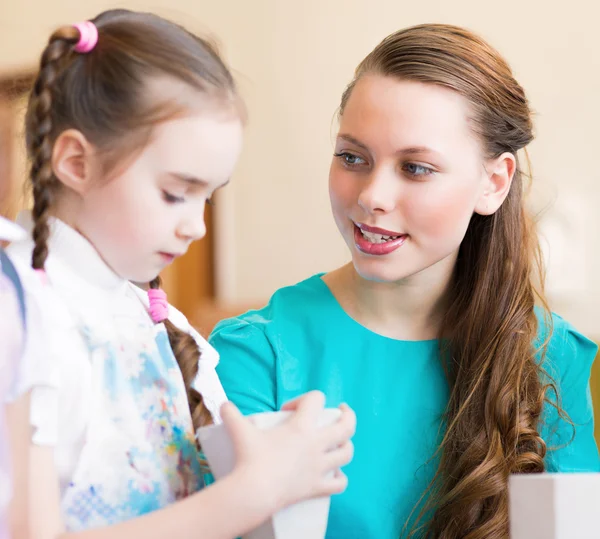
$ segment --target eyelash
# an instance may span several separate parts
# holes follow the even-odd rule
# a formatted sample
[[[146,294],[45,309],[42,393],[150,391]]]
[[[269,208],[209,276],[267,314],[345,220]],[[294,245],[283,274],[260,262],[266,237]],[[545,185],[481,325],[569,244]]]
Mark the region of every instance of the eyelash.
[[[162,191],[163,197],[163,198],[167,203],[172,204],[181,203],[185,201],[184,197],[179,197],[172,194],[164,190]]]
[[[162,192],[164,201],[170,204],[176,204],[185,202],[185,198],[176,196],[164,190]],[[215,205],[213,198],[214,197],[206,198],[206,204],[211,206]]]
[[[435,173],[435,170],[429,167],[415,163],[409,162],[403,164],[402,169],[405,173],[414,178],[430,176],[431,174]],[[363,164],[350,163],[346,160],[349,158],[359,159],[365,161],[364,159],[359,156],[349,152],[340,152],[338,153],[334,153],[334,157],[340,158],[342,165],[349,169],[356,168],[363,165]],[[406,167],[412,167],[424,170],[424,172],[420,174],[416,174],[409,171]]]
[[[407,174],[413,177],[426,177],[432,175],[435,171],[432,169],[423,165],[418,164],[409,162],[409,163],[404,164],[403,169]],[[407,170],[406,169],[407,166],[412,166],[421,169],[425,172],[421,174],[416,174],[412,173]]]
[[[340,159],[343,165],[349,168],[360,166],[358,164],[354,163],[348,163],[347,158],[351,158],[360,159],[364,161],[365,160],[356,155],[349,152],[341,152],[337,153],[334,153],[334,157],[336,157]]]

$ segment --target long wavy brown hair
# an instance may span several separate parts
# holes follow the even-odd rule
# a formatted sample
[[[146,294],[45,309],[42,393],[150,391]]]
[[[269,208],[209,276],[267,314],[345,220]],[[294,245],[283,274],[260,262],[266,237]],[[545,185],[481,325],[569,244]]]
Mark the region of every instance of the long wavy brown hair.
[[[232,76],[212,45],[176,24],[153,14],[121,10],[109,10],[92,19],[99,33],[98,45],[85,55],[73,51],[81,35],[73,25],[60,28],[51,35],[41,58],[40,67],[29,99],[26,117],[26,138],[31,165],[30,178],[34,201],[33,214],[34,221],[32,267],[43,270],[48,253],[49,217],[62,185],[52,171],[52,155],[54,142],[65,129],[77,129],[104,155],[107,173],[132,154],[141,149],[148,140],[154,125],[185,112],[185,104],[149,98],[149,81],[161,77],[169,77],[188,85],[217,106],[241,106]],[[167,320],[165,324],[173,351],[183,376],[195,428],[212,422],[212,418],[199,393],[191,387],[197,373],[200,351],[194,339]],[[149,286],[155,289],[161,285],[158,276]]]
[[[524,203],[524,176],[517,156],[533,139],[531,113],[524,91],[501,56],[481,38],[462,28],[446,25],[432,24],[412,27],[387,36],[358,66],[354,79],[343,94],[340,110],[341,115],[356,82],[365,74],[375,74],[442,86],[458,93],[470,103],[470,124],[480,140],[484,158],[494,158],[511,151],[517,159],[517,167],[508,196],[497,212],[489,216],[473,215],[459,252],[448,304],[440,331],[441,357],[449,379],[450,396],[444,420],[445,432],[438,453],[440,463],[434,479],[421,501],[427,500],[413,526],[411,534],[444,539],[491,539],[508,537],[508,478],[511,473],[538,473],[543,471],[546,446],[539,433],[542,410],[555,388],[540,365],[545,346],[538,337],[538,317],[533,307],[538,301],[547,325],[552,321],[543,294],[544,271],[536,231]]]

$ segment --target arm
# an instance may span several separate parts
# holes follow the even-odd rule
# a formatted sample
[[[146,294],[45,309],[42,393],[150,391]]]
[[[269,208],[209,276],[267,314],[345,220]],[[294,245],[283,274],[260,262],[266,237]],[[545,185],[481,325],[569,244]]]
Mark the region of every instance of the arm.
[[[53,448],[46,446],[41,446],[32,444],[30,448],[29,475],[29,519],[30,539],[48,539],[58,537],[64,529],[60,514],[60,498],[58,484],[58,478],[55,470]]]
[[[27,386],[21,389],[24,377],[21,371],[21,357],[24,345],[23,325],[25,312],[24,305],[19,302],[17,292],[21,290],[19,281],[10,262],[0,249],[0,254],[3,258],[0,262],[0,412],[0,428],[0,453],[3,478],[9,475],[10,497],[6,515],[0,515],[3,522],[5,517],[11,536],[18,539],[28,537],[28,470],[31,430],[29,426],[30,392]],[[6,268],[11,268],[11,280],[5,279]]]
[[[28,537],[29,532],[28,525],[28,484],[29,472],[28,467],[31,432],[29,426],[29,392],[6,406],[6,422],[9,447],[11,477],[12,481],[12,496],[8,510],[8,519],[11,536],[18,539]]]
[[[194,532],[201,539],[233,539],[257,527],[278,510],[301,500],[343,492],[348,482],[342,473],[330,474],[351,461],[353,450],[349,439],[355,432],[355,415],[346,407],[342,407],[342,417],[337,423],[326,428],[319,427],[318,419],[321,415],[325,401],[323,393],[313,392],[298,400],[292,417],[278,427],[264,431],[257,428],[230,403],[223,406],[222,415],[234,445],[236,465],[232,473],[204,490],[158,511],[117,525],[75,533],[59,533],[56,516],[59,512],[51,452],[40,448],[32,453],[32,475],[37,474],[35,495],[31,510],[35,522],[33,539],[127,539],[134,537],[153,539],[188,537]]]
[[[143,537],[147,539],[162,539],[176,537],[190,537],[193,530],[200,539],[233,539],[259,526],[269,515],[269,511],[263,507],[264,503],[253,496],[252,476],[242,472],[234,473],[208,488],[166,508],[117,525],[74,533],[61,533],[56,480],[53,476],[51,461],[52,457],[46,448],[36,448],[32,456],[32,473],[41,473],[35,483],[35,494],[32,498],[32,539],[130,539],[134,537]]]

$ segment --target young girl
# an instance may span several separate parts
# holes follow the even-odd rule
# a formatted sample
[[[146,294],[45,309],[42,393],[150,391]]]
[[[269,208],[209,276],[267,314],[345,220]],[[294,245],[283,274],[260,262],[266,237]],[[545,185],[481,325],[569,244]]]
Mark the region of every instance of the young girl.
[[[223,358],[217,370],[229,397],[246,413],[278,409],[285,400],[314,388],[324,391],[330,404],[348,401],[359,417],[354,460],[348,468],[349,489],[332,502],[328,539],[396,539],[407,534],[448,539],[508,538],[507,480],[511,472],[600,471],[588,384],[596,346],[561,318],[547,312],[542,293],[537,294],[533,283],[540,282],[538,242],[523,200],[524,180],[518,153],[532,141],[531,113],[524,93],[504,60],[486,42],[459,27],[426,24],[391,34],[364,59],[341,99],[340,124],[330,171],[330,195],[334,218],[352,256],[351,264],[278,291],[265,309],[220,323],[210,339]]]
[[[350,461],[354,414],[345,406],[340,421],[330,428],[316,428],[324,397],[314,392],[295,402],[292,418],[279,429],[259,431],[231,405],[224,405],[221,412],[236,447],[236,469],[226,478],[200,492],[202,478],[194,432],[200,426],[219,420],[225,395],[214,370],[219,356],[190,326],[183,315],[168,305],[160,288],[159,273],[205,233],[203,211],[212,194],[230,180],[241,147],[243,110],[231,75],[211,46],[171,22],[150,14],[116,10],[103,13],[91,21],[59,29],[50,37],[28,105],[26,128],[34,203],[33,211],[21,219],[33,239],[15,243],[9,248],[24,275],[30,263],[45,286],[37,301],[45,316],[39,326],[49,337],[45,360],[55,367],[58,389],[32,392],[32,416],[37,417],[31,452],[32,495],[31,520],[33,537],[56,537],[65,527],[68,537],[172,537],[233,538],[255,527],[280,508],[299,500],[342,491],[347,481],[342,473],[328,474]],[[130,282],[151,282],[147,293]]]

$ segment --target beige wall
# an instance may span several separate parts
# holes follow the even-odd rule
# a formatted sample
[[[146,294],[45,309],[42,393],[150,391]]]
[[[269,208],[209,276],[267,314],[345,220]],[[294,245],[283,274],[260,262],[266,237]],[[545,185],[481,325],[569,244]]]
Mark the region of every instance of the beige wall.
[[[226,56],[238,74],[251,114],[245,151],[234,182],[218,199],[217,222],[220,296],[227,301],[265,300],[276,288],[345,262],[346,252],[328,212],[327,177],[334,130],[333,116],[342,91],[358,61],[386,34],[405,26],[423,22],[446,22],[464,25],[482,34],[506,56],[526,89],[536,113],[537,139],[531,149],[538,206],[558,200],[546,224],[552,262],[550,280],[555,308],[589,333],[600,334],[598,307],[600,303],[600,256],[596,251],[600,219],[594,215],[600,202],[600,169],[597,164],[600,117],[600,35],[596,27],[599,11],[595,2],[582,0],[553,4],[543,0],[507,0],[495,3],[472,0],[403,2],[388,0],[236,0],[204,2],[195,0],[139,0],[118,4],[99,0],[46,2],[41,0],[0,0],[0,69],[35,63],[44,41],[54,26],[90,16],[102,8],[118,5],[153,10],[183,22],[196,31],[210,31],[218,36]]]

